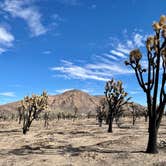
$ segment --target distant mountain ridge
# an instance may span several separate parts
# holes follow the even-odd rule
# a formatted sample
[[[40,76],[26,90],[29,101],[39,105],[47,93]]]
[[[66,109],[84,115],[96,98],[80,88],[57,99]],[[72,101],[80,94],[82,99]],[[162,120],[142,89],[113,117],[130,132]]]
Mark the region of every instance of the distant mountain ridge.
[[[48,101],[49,105],[51,111],[56,112],[61,112],[59,111],[68,112],[74,112],[74,109],[77,108],[79,114],[86,114],[90,112],[90,110],[92,114],[96,114],[96,108],[100,103],[101,99],[102,99],[105,97],[101,95],[95,96],[93,96],[83,91],[74,89],[75,90],[70,90],[65,92],[61,94],[55,95],[49,95]],[[18,106],[20,105],[20,101],[16,101],[18,102],[9,103],[4,105],[0,105],[0,113],[5,113],[3,114],[10,113],[16,113],[17,111]],[[138,109],[142,110],[146,107],[144,107],[138,104],[134,104],[136,105]],[[128,104],[125,108],[126,111],[130,111],[130,104]]]

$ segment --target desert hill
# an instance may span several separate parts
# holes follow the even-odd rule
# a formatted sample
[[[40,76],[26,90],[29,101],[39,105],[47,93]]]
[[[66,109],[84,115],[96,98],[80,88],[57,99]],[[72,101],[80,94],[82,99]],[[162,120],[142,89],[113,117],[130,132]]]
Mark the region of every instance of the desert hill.
[[[59,95],[49,96],[49,105],[51,109],[52,110],[56,110],[58,109],[66,111],[74,111],[75,108],[77,108],[79,113],[83,113],[84,114],[88,113],[90,111],[94,112],[96,108],[99,103],[99,98],[92,96],[85,92],[78,90],[69,90],[71,91],[67,91]]]
[[[53,112],[62,112],[60,111],[67,112],[74,112],[74,109],[77,108],[79,114],[86,114],[91,111],[92,115],[96,113],[96,108],[100,103],[100,101],[105,97],[103,96],[92,96],[85,92],[78,90],[69,90],[71,91],[67,91],[61,94],[55,95],[49,95],[48,103],[49,103],[50,110]],[[16,101],[18,102],[15,102],[3,105],[0,105],[0,115],[5,114],[11,114],[11,113],[15,114],[17,111],[18,106],[20,105],[20,101]],[[131,112],[131,105],[129,102],[129,104],[124,107],[126,108],[124,108],[127,114]],[[138,104],[134,103],[136,109],[140,110],[141,112],[146,108]]]

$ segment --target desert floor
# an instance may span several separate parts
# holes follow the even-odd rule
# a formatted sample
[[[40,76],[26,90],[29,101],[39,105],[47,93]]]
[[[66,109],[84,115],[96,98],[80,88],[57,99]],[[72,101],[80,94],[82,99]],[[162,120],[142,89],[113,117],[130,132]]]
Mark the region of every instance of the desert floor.
[[[49,122],[49,127],[44,129],[44,122],[40,121],[34,122],[29,132],[25,135],[22,134],[21,127],[18,122],[12,121],[0,122],[0,166],[117,166],[121,165],[142,166],[147,165],[162,166],[166,166],[166,147],[159,144],[159,154],[154,155],[145,153],[148,135],[147,130],[147,123],[144,122],[144,119],[137,120],[134,128],[131,124],[133,119],[123,119],[122,128],[117,128],[114,123],[113,133],[107,133],[107,125],[103,125],[102,127],[98,127],[95,119],[83,119],[74,121],[70,120],[62,120]],[[158,143],[162,140],[166,141],[166,119],[165,116],[159,132]]]

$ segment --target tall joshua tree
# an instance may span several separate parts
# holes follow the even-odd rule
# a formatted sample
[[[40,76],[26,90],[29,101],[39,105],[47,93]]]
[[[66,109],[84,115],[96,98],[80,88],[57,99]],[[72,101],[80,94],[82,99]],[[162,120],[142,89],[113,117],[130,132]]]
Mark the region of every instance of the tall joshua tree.
[[[43,92],[40,96],[36,95],[32,95],[31,97],[27,96],[23,98],[25,99],[21,101],[21,107],[20,106],[19,109],[21,108],[22,112],[21,112],[20,116],[24,118],[20,118],[23,119],[23,134],[27,134],[26,133],[29,129],[33,120],[37,118],[38,116],[42,111],[47,109],[48,107],[48,97],[46,92]]]
[[[121,109],[123,105],[127,104],[127,103],[130,99],[131,98],[127,98],[125,101],[125,98],[128,94],[125,92],[123,87],[122,86],[122,82],[120,81],[115,82],[113,79],[107,82],[106,83],[105,90],[104,94],[105,92],[105,97],[109,107],[108,113],[108,117],[109,125],[108,132],[112,132],[112,126],[114,118],[118,117],[121,112],[122,109]]]
[[[130,65],[131,67],[135,72],[136,77],[140,86],[146,94],[148,111],[149,121],[149,136],[147,148],[146,152],[149,153],[156,153],[158,152],[157,147],[157,135],[160,124],[164,110],[166,102],[166,93],[164,88],[166,80],[166,16],[162,15],[160,18],[159,22],[155,22],[153,25],[154,32],[155,32],[154,36],[149,36],[147,39],[146,43],[147,57],[148,65],[147,69],[144,69],[141,65],[142,54],[141,53],[139,49],[131,50],[130,55],[129,61],[125,61],[126,65]],[[145,81],[146,78],[146,83]]]

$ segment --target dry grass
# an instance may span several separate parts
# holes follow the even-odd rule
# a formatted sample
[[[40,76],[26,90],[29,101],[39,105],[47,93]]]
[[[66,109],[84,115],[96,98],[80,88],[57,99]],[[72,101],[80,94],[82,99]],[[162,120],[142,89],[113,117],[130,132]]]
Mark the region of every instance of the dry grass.
[[[159,154],[155,155],[143,153],[145,152],[147,141],[147,125],[143,119],[137,121],[134,127],[131,126],[131,120],[125,119],[123,127],[119,129],[114,125],[114,134],[107,133],[107,126],[105,125],[101,128],[96,125],[95,119],[87,119],[83,120],[77,120],[74,122],[70,120],[52,121],[47,129],[43,128],[44,122],[34,122],[29,132],[25,135],[22,134],[21,127],[15,122],[0,122],[0,165],[3,166],[108,166],[117,166],[121,165],[142,166],[147,165],[162,166],[166,166],[166,147],[161,146],[159,149]],[[165,123],[162,123],[158,141],[166,139],[166,120]]]

